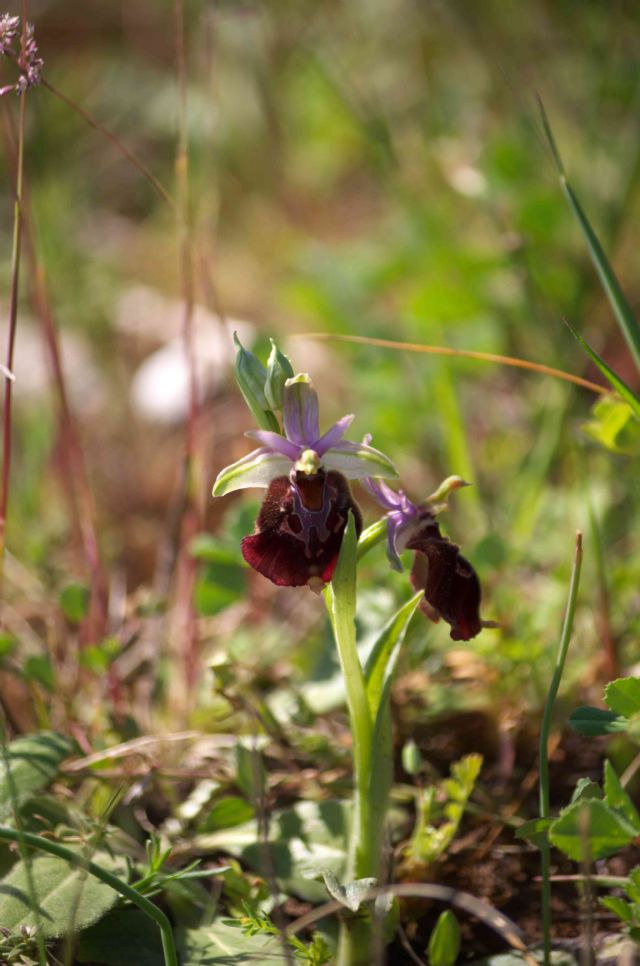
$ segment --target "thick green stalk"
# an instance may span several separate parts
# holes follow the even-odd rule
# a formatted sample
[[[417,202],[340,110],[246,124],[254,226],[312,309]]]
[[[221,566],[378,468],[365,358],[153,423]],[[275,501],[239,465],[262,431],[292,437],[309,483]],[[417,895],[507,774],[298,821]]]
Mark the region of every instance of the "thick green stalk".
[[[566,611],[552,680],[548,692],[541,726],[539,756],[539,785],[540,817],[544,819],[550,816],[548,759],[548,743],[553,709],[563,672],[572,632],[582,560],[582,535],[579,531],[576,536],[576,547],[570,582]],[[551,948],[551,895],[550,872],[550,844],[546,840],[541,848],[543,946],[544,944],[544,966],[550,966]]]
[[[353,750],[355,781],[354,825],[352,830],[349,863],[347,874],[349,880],[362,877],[375,875],[379,861],[375,853],[375,844],[371,840],[371,814],[369,806],[369,782],[371,766],[373,727],[363,671],[357,651],[355,621],[356,597],[356,564],[357,542],[353,518],[350,518],[343,540],[343,546],[333,580],[325,594],[334,633],[345,686],[347,703],[353,736]]]
[[[85,857],[74,852],[59,843],[25,831],[20,832],[15,829],[0,826],[0,840],[23,843],[30,847],[52,854],[66,861],[73,866],[86,871],[100,880],[137,906],[147,915],[155,921],[161,932],[165,966],[178,966],[178,959],[171,925],[165,914],[147,898],[119,878]]]
[[[325,591],[325,597],[334,633],[345,686],[347,704],[353,737],[354,787],[353,817],[346,880],[379,876],[384,815],[372,807],[370,791],[374,731],[363,671],[357,651],[355,622],[356,590],[357,538],[352,515],[345,532],[341,553],[332,582]],[[341,966],[364,966],[370,959],[372,922],[369,910],[364,909],[354,915],[345,914],[342,924],[337,962]]]

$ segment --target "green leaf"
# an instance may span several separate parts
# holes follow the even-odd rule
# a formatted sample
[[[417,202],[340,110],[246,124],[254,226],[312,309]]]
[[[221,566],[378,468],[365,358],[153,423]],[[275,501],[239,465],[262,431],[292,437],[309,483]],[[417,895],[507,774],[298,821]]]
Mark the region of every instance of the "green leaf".
[[[80,935],[75,953],[75,961],[82,963],[99,963],[105,966],[130,966],[134,963],[138,966],[159,966],[163,961],[162,943],[157,925],[139,909],[124,907],[108,913],[100,921],[83,931]]]
[[[592,737],[627,731],[627,722],[625,718],[614,712],[592,707],[584,706],[576,709],[570,716],[569,721],[570,726],[579,733]]]
[[[6,758],[0,759],[0,818],[4,818],[11,810],[13,792],[19,801],[49,785],[58,774],[60,765],[72,752],[76,746],[67,737],[51,732],[42,733],[18,738],[8,745]],[[7,760],[9,767],[7,771]]]
[[[459,924],[452,910],[445,910],[440,916],[431,934],[428,946],[428,954],[430,966],[453,966],[457,959],[460,949],[461,938]]]
[[[0,921],[5,928],[17,933],[24,926],[41,926],[45,938],[56,938],[90,925],[95,922],[114,905],[118,897],[116,892],[104,883],[82,870],[71,867],[66,861],[55,856],[43,855],[31,858],[29,874],[23,861],[18,863],[0,883]],[[105,852],[92,857],[94,861],[111,871],[116,871],[119,867],[113,858]],[[37,915],[32,908],[31,895],[37,904]]]
[[[95,674],[102,674],[107,671],[122,649],[122,643],[115,637],[108,637],[97,644],[86,646],[80,651],[79,658],[80,665],[84,668],[91,671]]]
[[[577,802],[567,807],[553,823],[550,829],[550,842],[575,861],[581,861],[586,850],[591,860],[609,856],[628,845],[637,835],[636,829],[625,817],[601,801],[591,799]]]
[[[553,820],[549,818],[536,818],[528,821],[519,826],[515,833],[516,838],[530,841],[534,845],[540,849],[548,840],[548,830]]]
[[[592,408],[591,413],[591,419],[582,424],[582,430],[611,452],[628,455],[640,455],[640,422],[635,417],[633,410],[627,402],[612,395],[607,395],[599,398]]]
[[[18,645],[18,641],[12,634],[4,632],[0,632],[0,662],[13,654]]]
[[[35,682],[40,685],[49,692],[53,692],[55,688],[55,679],[53,666],[48,656],[42,655],[31,655],[24,661],[23,668],[23,674],[26,680]]]
[[[573,792],[571,798],[571,803],[582,800],[596,798],[602,801],[603,794],[599,785],[588,778],[584,777],[579,779]]]
[[[87,615],[90,598],[90,589],[84,584],[73,582],[64,587],[59,596],[59,604],[64,615],[69,622],[73,624],[79,624]]]
[[[241,791],[252,801],[257,801],[263,797],[266,786],[266,772],[260,751],[257,747],[247,747],[243,742],[238,742],[234,748],[234,755],[236,770],[236,782]]]
[[[636,829],[636,834],[640,834],[640,816],[636,808],[628,794],[621,784],[620,779],[609,760],[606,760],[604,767],[604,782],[605,798],[607,803],[611,808],[619,810]]]
[[[206,565],[200,569],[195,585],[195,603],[198,614],[202,616],[213,616],[237,601],[246,592],[246,565],[229,549],[219,545],[215,550],[210,545],[206,552]]]
[[[605,897],[600,899],[600,903],[625,923],[631,923],[634,917],[633,912],[633,908],[630,903],[618,897]]]
[[[630,717],[640,711],[640,678],[634,677],[627,677],[614,680],[606,686],[603,699],[613,713]]]
[[[246,800],[237,796],[227,796],[215,802],[201,825],[203,831],[213,831],[233,827],[244,823],[252,819],[255,813],[255,808]]]
[[[278,939],[261,935],[248,935],[237,926],[232,926],[222,922],[215,922],[213,925],[198,929],[178,930],[178,944],[181,966],[242,966],[253,962],[257,966],[286,966],[286,962]]]
[[[409,623],[423,595],[422,590],[401,607],[386,625],[377,639],[365,665],[364,673],[369,707],[374,721],[381,704],[388,699],[392,679]]]
[[[611,385],[628,404],[633,411],[636,417],[640,418],[640,399],[621,377],[612,369],[574,328],[570,324],[567,319],[564,319],[565,323],[584,350]]]
[[[325,886],[308,878],[308,871],[329,870],[339,879],[345,874],[347,840],[351,814],[351,803],[331,800],[321,802],[303,801],[291,807],[274,811],[270,816],[269,833],[269,856],[267,861],[263,844],[259,840],[256,820],[232,828],[196,835],[193,840],[194,848],[202,852],[220,850],[241,860],[261,875],[276,874],[283,892],[318,904],[326,900]]]

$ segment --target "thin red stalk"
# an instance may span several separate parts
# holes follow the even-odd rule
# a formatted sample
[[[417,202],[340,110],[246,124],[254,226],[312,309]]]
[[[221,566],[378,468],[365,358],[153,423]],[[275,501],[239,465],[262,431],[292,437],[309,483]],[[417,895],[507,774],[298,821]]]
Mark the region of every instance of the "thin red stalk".
[[[80,116],[88,124],[113,144],[122,155],[135,166],[138,170],[153,187],[160,196],[172,209],[176,210],[176,202],[167,190],[158,179],[130,149],[114,134],[101,123],[94,118],[76,102],[63,93],[47,80],[42,79],[41,84],[43,86]]]
[[[188,545],[199,529],[200,519],[199,507],[200,493],[197,453],[198,392],[193,325],[194,297],[193,245],[190,212],[187,95],[188,80],[187,73],[184,0],[175,0],[174,11],[176,46],[176,73],[179,97],[178,132],[175,163],[176,174],[178,229],[181,284],[184,305],[183,334],[184,351],[189,373],[189,403],[185,441],[185,498],[180,537],[180,554],[177,581],[177,604],[183,636],[183,662],[185,684],[188,692],[197,680],[197,626],[192,602],[196,563],[188,553]]]
[[[19,111],[17,156],[15,190],[9,316],[9,331],[6,356],[6,368],[12,373],[17,323],[21,246],[25,124],[26,108],[26,93],[20,96]],[[10,480],[12,429],[12,400],[13,380],[5,376],[3,421],[2,430],[2,477],[0,495],[0,587],[4,568],[4,556]],[[25,2],[23,4],[23,38],[26,27]]]
[[[71,523],[79,532],[92,593],[90,610],[86,628],[87,638],[94,641],[99,639],[106,631],[107,611],[107,580],[101,560],[95,522],[95,514],[80,437],[68,398],[55,321],[44,268],[37,252],[27,180],[25,177],[23,187],[22,210],[22,230],[26,253],[30,269],[32,303],[42,325],[58,407],[65,489],[69,504]],[[16,149],[13,125],[9,114],[6,137],[9,156],[15,157]]]

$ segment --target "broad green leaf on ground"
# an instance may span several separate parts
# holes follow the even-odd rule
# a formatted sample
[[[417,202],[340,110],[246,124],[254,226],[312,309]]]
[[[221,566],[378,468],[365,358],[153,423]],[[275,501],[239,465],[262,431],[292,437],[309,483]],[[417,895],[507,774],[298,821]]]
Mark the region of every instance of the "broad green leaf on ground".
[[[640,835],[640,816],[630,797],[622,785],[620,779],[609,760],[606,760],[604,767],[604,786],[606,803],[612,808],[619,810],[624,816],[636,829],[636,833]]]
[[[319,869],[328,870],[340,879],[345,869],[347,840],[351,809],[351,803],[331,800],[323,802],[300,802],[290,808],[273,811],[271,817],[269,831],[270,861],[284,891],[312,902],[322,902],[327,898],[324,884],[308,879],[305,874]],[[231,828],[195,836],[193,845],[200,851],[219,849],[247,863],[257,872],[265,875],[271,870],[265,869],[265,851],[260,839],[256,822],[252,820]]]
[[[577,708],[570,716],[569,723],[572,728],[580,733],[591,737],[600,736],[612,733],[619,733],[627,730],[627,719],[612,711],[586,706]]]
[[[239,927],[230,926],[221,922],[216,922],[212,926],[196,929],[178,931],[177,939],[181,966],[243,966],[243,964],[256,964],[256,966],[287,966],[279,941],[272,937],[246,935]]]
[[[614,680],[606,686],[604,694],[605,702],[612,712],[629,717],[640,712],[640,678],[634,677],[626,677]]]
[[[567,807],[551,825],[549,836],[551,843],[575,861],[581,861],[586,850],[590,859],[594,860],[612,855],[633,841],[637,834],[637,830],[625,817],[605,803],[596,799],[590,799],[577,802]]]
[[[51,732],[43,732],[39,734],[20,737],[8,745],[6,757],[0,758],[0,819],[4,818],[12,809],[12,798],[15,793],[20,801],[26,796],[45,788],[57,775],[61,764],[74,750],[74,743],[64,736]]]
[[[82,932],[79,938],[75,954],[76,961],[80,963],[99,963],[105,966],[149,966],[160,966],[164,961],[160,933],[156,924],[138,908],[116,908],[99,921]]]
[[[54,856],[41,855],[32,857],[29,876],[23,862],[19,862],[0,883],[0,923],[12,932],[19,932],[23,926],[41,926],[45,938],[54,938],[93,924],[114,905],[118,897],[117,893],[108,886],[83,870],[71,867],[65,860]],[[107,852],[92,856],[92,860],[111,871],[117,871],[120,866]],[[32,906],[32,896],[37,905],[37,915]]]

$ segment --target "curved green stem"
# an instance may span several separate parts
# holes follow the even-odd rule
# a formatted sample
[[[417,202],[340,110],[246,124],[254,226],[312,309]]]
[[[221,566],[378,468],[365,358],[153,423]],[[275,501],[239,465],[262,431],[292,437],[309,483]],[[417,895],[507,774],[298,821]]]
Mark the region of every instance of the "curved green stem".
[[[178,961],[171,923],[165,914],[148,899],[122,880],[87,858],[72,851],[59,843],[25,831],[20,831],[0,825],[0,840],[15,842],[22,842],[32,848],[52,854],[66,861],[72,866],[84,870],[100,880],[141,909],[148,916],[154,920],[160,929],[164,956],[165,966],[178,966]]]

